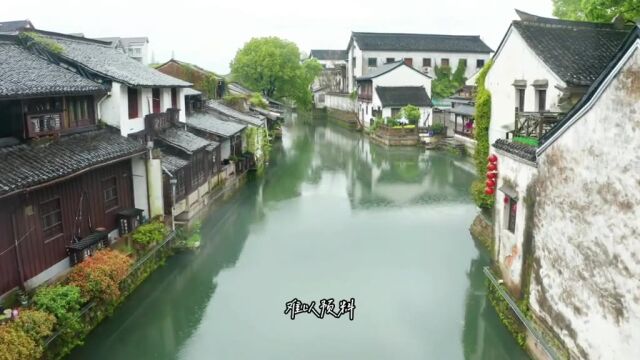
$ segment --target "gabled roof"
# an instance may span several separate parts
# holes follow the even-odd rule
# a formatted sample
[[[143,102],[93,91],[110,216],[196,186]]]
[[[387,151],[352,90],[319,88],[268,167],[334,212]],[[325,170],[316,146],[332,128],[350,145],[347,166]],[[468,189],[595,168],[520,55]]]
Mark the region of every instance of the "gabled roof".
[[[218,76],[218,75],[211,71],[205,69],[197,65],[182,61],[181,61],[174,59],[170,59],[164,63],[159,65],[154,68],[159,69],[169,64],[170,63],[174,63],[178,65],[187,67],[192,69],[202,74],[203,75],[213,75]]]
[[[0,36],[0,98],[28,97],[58,95],[76,95],[106,92],[105,87],[64,68],[54,64],[31,52],[18,44],[15,36],[5,36]]]
[[[64,49],[60,55],[64,59],[72,61],[101,76],[135,87],[188,87],[192,84],[169,76],[147,66],[131,58],[125,54],[115,49],[108,43],[101,41],[51,32],[37,31],[41,35],[54,41]]]
[[[391,33],[352,32],[352,41],[356,41],[360,49],[365,50],[390,51],[416,51],[439,52],[474,53],[479,53],[488,54],[493,50],[483,42],[479,36],[453,35],[421,34]]]
[[[266,118],[261,115],[251,115],[243,113],[225,105],[219,101],[211,100],[206,103],[206,108],[221,114],[229,118],[240,122],[259,127],[264,125]]]
[[[312,49],[309,56],[311,58],[315,58],[319,60],[347,60],[348,56],[347,50],[338,50],[316,49]]]
[[[32,23],[28,20],[19,20],[15,21],[0,22],[0,33],[11,33],[16,32],[27,29],[35,29]]]
[[[225,121],[218,116],[207,112],[197,112],[187,117],[187,126],[210,133],[224,137],[230,137],[240,132],[246,128],[246,126],[232,121]]]
[[[521,35],[526,43],[545,64],[562,80],[570,86],[589,86],[598,76],[609,62],[620,46],[632,27],[623,27],[613,23],[595,23],[561,20],[541,17],[521,12],[517,13],[523,19],[514,21],[511,26]]]
[[[134,140],[121,136],[119,132],[103,129],[65,136],[45,144],[23,144],[0,148],[0,197],[19,191],[25,191],[31,187],[50,182],[60,178],[92,168],[128,158],[146,152],[145,146]]]
[[[189,161],[180,157],[171,154],[163,153],[161,160],[161,165],[163,169],[171,173],[172,173],[188,165]]]
[[[169,128],[157,136],[161,141],[186,153],[190,155],[194,152],[206,147],[212,144],[219,145],[217,142],[211,141],[197,136],[185,130],[173,127],[175,128]]]
[[[618,72],[619,68],[626,60],[628,55],[634,51],[640,51],[640,28],[636,25],[625,39],[620,47],[603,70],[589,88],[585,94],[565,116],[540,138],[540,145],[537,152],[538,155],[543,152],[571,126],[582,117],[597,100],[602,92],[608,85],[611,80]]]
[[[432,102],[428,95],[426,90],[423,86],[417,87],[386,87],[378,86],[376,88],[376,92],[381,102],[383,107],[401,106],[412,105],[420,107],[429,107],[433,106]]]
[[[360,77],[356,78],[357,81],[371,80],[385,74],[402,66],[406,66],[412,70],[426,77],[431,77],[425,73],[419,71],[411,66],[405,64],[403,60],[393,62],[384,64],[377,67],[373,70],[366,74]]]

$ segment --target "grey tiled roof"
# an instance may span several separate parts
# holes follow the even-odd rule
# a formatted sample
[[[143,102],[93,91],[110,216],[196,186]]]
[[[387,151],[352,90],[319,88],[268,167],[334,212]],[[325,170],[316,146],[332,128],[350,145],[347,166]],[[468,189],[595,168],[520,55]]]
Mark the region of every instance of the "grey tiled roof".
[[[73,72],[57,66],[20,46],[6,36],[0,38],[0,98],[57,95],[70,94],[86,94],[107,91],[104,87]]]
[[[229,137],[236,134],[246,128],[246,125],[240,124],[235,122],[222,120],[222,119],[214,114],[206,113],[195,113],[187,117],[187,125],[193,128],[225,137]]]
[[[393,62],[384,64],[379,66],[367,73],[367,74],[357,78],[356,80],[369,80],[375,78],[391,71],[401,66],[405,63],[401,60]]]
[[[536,162],[537,157],[536,154],[536,147],[531,146],[520,143],[514,142],[504,139],[498,139],[494,142],[493,147],[495,148],[516,156],[522,159],[532,162]]]
[[[265,121],[265,117],[261,115],[251,115],[243,113],[225,105],[218,101],[211,100],[206,103],[206,107],[209,109],[222,114],[229,118],[258,127],[263,125]]]
[[[315,49],[310,51],[309,57],[318,59],[319,60],[347,60],[348,54],[347,50],[335,50],[319,49]]]
[[[542,61],[556,74],[569,85],[588,86],[596,79],[609,62],[632,28],[616,28],[616,24],[608,23],[593,23],[570,21],[529,16],[522,20],[514,21],[513,26]]]
[[[163,153],[161,161],[162,168],[172,173],[188,165],[189,161],[180,157],[169,154]]]
[[[189,83],[162,73],[143,64],[133,59],[109,45],[99,41],[79,37],[67,36],[60,34],[38,31],[41,35],[45,36],[59,44],[63,49],[62,56],[82,65],[91,70],[99,74],[131,86],[150,87],[187,87],[192,85]]]
[[[433,105],[424,87],[380,87],[376,87],[376,92],[383,106],[383,107],[398,106],[405,106],[409,104],[421,107],[431,107]]]
[[[477,36],[451,35],[421,34],[387,33],[352,32],[352,37],[357,43],[361,50],[394,51],[424,51],[451,52],[482,53],[487,54],[493,51]]]
[[[133,140],[122,136],[117,132],[105,129],[91,131],[83,133],[65,136],[45,144],[23,144],[0,148],[0,196],[63,177],[96,165],[146,152],[145,146]]]
[[[169,128],[158,136],[160,140],[178,149],[190,154],[215,142],[210,141],[197,136],[185,130],[177,128]]]
[[[0,22],[0,33],[12,33],[20,30],[27,29],[32,29],[34,28],[32,24],[29,20],[18,20],[16,21],[12,21]]]

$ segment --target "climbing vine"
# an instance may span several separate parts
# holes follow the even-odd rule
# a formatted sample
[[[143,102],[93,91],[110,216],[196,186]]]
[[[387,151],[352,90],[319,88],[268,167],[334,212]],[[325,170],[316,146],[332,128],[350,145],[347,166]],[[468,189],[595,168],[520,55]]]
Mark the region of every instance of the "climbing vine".
[[[471,190],[472,196],[477,206],[481,208],[492,208],[494,204],[495,198],[484,193],[485,186],[483,174],[486,172],[487,160],[489,153],[490,146],[489,141],[489,128],[491,116],[491,94],[485,86],[485,80],[489,70],[493,64],[493,61],[488,61],[480,72],[476,81],[477,89],[475,110],[476,108],[475,125],[475,138],[477,143],[474,155],[474,161],[479,178],[472,184]]]

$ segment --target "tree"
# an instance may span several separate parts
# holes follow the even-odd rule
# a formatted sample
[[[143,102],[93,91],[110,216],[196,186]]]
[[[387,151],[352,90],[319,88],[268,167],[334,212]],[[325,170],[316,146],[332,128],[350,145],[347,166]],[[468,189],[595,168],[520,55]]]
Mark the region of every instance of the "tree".
[[[440,98],[438,99],[446,98],[452,95],[465,84],[466,79],[464,75],[466,71],[466,65],[464,62],[460,61],[457,66],[456,70],[452,73],[450,66],[437,66],[433,69],[436,77],[432,82],[432,93],[434,98]]]
[[[258,90],[265,96],[281,99],[286,98],[295,101],[297,106],[307,109],[312,103],[312,97],[310,86],[314,79],[322,71],[322,67],[314,58],[300,62],[300,52],[297,46],[292,42],[275,37],[265,37],[261,38],[253,38],[240,49],[231,63],[231,71],[234,79],[251,88]]]
[[[558,17],[563,19],[602,22],[609,22],[614,19],[617,15],[621,15],[628,20],[633,20],[640,17],[640,0],[553,0],[553,14]]]
[[[409,120],[410,124],[414,124],[413,125],[417,124],[420,119],[421,115],[420,110],[418,107],[409,104],[403,108],[402,107],[402,112],[407,120]]]

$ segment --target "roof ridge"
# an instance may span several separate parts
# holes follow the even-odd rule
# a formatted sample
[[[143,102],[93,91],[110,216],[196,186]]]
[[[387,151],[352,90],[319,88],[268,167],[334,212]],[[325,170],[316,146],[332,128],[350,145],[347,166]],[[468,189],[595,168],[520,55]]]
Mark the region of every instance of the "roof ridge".
[[[428,36],[451,37],[467,37],[480,38],[480,35],[465,35],[447,34],[443,34],[421,33],[403,33],[381,32],[364,32],[352,31],[352,34],[356,34],[379,35],[411,35]]]
[[[111,47],[111,42],[107,41],[100,40],[92,38],[83,37],[74,35],[55,32],[45,30],[35,29],[30,29],[26,31],[39,33],[48,36],[52,37],[56,37],[72,41],[92,43],[96,45],[100,45],[108,47]]]

